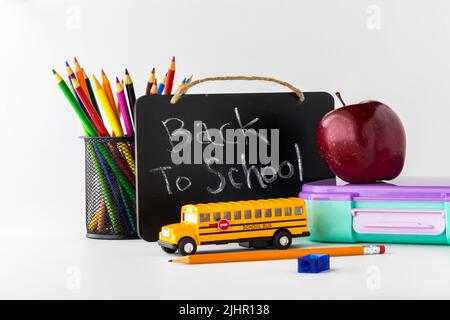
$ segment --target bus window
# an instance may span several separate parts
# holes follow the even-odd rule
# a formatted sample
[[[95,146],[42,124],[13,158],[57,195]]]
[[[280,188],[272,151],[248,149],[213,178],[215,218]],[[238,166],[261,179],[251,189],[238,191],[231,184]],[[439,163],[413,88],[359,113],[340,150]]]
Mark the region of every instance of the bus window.
[[[210,214],[208,213],[200,213],[200,222],[209,222],[210,220]]]
[[[275,208],[275,216],[279,217],[280,216],[282,215],[282,209],[280,208]]]
[[[220,212],[214,212],[213,215],[213,220],[215,221],[219,221],[220,219]]]
[[[265,217],[268,218],[272,216],[272,211],[269,207],[268,209],[265,209]]]
[[[229,220],[231,219],[231,212],[230,211],[226,211],[225,213],[224,211],[224,219]]]
[[[254,218],[261,218],[262,214],[262,210],[260,209],[255,209],[254,214]]]
[[[291,207],[287,207],[284,209],[285,215],[286,216],[291,216],[292,214],[292,212]]]
[[[251,210],[245,210],[244,213],[244,218],[247,219],[251,219]]]
[[[183,220],[186,222],[188,222],[196,224],[197,222],[197,215],[194,213],[189,212],[185,212],[183,216]]]
[[[234,214],[234,219],[239,220],[237,219],[241,219],[241,211],[235,211]]]
[[[302,207],[295,207],[294,210],[294,214],[296,215],[300,215],[304,212],[303,211]]]

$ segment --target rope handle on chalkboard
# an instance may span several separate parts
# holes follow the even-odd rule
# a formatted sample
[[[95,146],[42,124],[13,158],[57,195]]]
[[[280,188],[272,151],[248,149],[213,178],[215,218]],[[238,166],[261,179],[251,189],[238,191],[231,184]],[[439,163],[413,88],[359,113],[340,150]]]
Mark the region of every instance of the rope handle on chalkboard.
[[[303,92],[289,83],[273,78],[269,77],[251,76],[220,76],[218,77],[209,77],[201,79],[195,80],[187,84],[180,86],[179,88],[171,99],[169,103],[173,104],[177,103],[183,94],[184,94],[192,87],[199,84],[210,81],[216,81],[237,80],[247,80],[251,81],[254,80],[274,82],[287,87],[295,93],[298,97],[301,104],[305,99]]]

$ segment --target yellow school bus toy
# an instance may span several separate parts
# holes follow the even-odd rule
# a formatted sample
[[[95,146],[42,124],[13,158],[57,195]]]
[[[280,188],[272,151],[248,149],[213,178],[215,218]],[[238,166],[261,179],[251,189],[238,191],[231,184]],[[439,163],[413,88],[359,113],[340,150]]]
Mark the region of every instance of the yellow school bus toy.
[[[305,204],[301,199],[292,197],[275,199],[212,203],[191,205],[184,205],[181,210],[181,222],[162,227],[158,243],[166,253],[174,253],[178,251],[182,256],[195,254],[198,245],[236,243],[248,247],[264,247],[272,245],[279,249],[286,249],[290,247],[294,237],[309,236]]]

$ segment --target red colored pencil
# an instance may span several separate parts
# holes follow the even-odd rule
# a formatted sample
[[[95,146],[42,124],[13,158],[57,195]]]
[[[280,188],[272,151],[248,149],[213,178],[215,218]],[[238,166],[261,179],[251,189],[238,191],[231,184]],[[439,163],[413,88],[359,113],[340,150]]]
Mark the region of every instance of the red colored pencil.
[[[175,56],[173,56],[171,63],[171,64],[167,73],[167,77],[164,92],[164,94],[171,94],[173,86],[175,73]]]
[[[85,94],[80,84],[76,78],[72,78],[72,82],[74,87],[74,89],[85,107],[86,110],[96,130],[100,136],[105,136],[103,137],[109,136],[109,134],[100,117],[92,104],[90,100]]]

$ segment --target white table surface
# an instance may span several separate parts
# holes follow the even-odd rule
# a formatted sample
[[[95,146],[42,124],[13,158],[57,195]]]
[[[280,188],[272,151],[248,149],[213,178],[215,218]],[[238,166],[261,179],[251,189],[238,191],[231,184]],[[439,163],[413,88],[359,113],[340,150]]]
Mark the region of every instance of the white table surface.
[[[111,241],[85,239],[83,232],[83,222],[79,219],[69,219],[56,209],[51,212],[38,212],[34,215],[23,215],[18,212],[3,215],[0,230],[0,298],[115,299],[279,299],[356,298],[367,299],[420,298],[450,298],[450,246],[406,245],[388,245],[386,255],[331,258],[331,270],[318,274],[297,274],[297,260],[198,265],[186,265],[167,263],[170,256],[162,251],[156,243],[148,243],[141,240]],[[236,245],[200,247],[200,251],[219,250],[242,250]],[[300,239],[295,246],[331,246],[310,242],[306,239]]]

